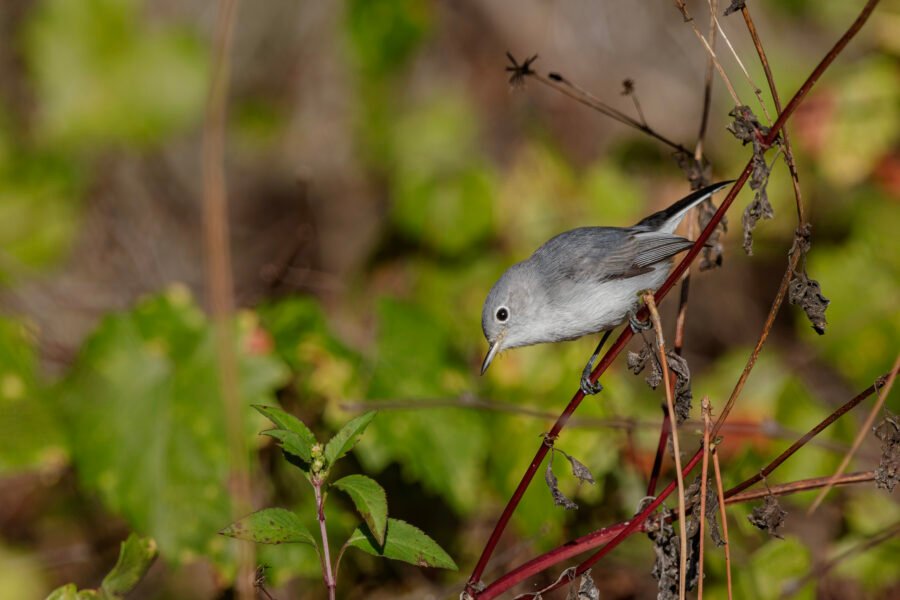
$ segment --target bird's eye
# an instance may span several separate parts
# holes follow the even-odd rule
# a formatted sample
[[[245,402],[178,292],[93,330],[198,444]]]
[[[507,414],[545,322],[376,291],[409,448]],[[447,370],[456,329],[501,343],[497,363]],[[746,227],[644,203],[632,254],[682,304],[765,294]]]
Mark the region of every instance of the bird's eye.
[[[496,319],[501,322],[506,322],[509,317],[509,310],[505,307],[500,307],[496,313]]]

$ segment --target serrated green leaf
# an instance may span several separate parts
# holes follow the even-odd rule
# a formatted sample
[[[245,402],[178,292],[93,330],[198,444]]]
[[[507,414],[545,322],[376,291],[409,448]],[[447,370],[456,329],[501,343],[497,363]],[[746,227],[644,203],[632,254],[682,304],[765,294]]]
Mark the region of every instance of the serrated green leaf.
[[[398,519],[389,518],[384,545],[378,544],[367,527],[363,526],[356,529],[348,540],[347,544],[372,555],[398,560],[424,567],[433,567],[457,570],[457,566],[450,556],[432,539],[416,527]]]
[[[385,491],[376,481],[363,475],[356,474],[347,476],[333,483],[332,485],[348,494],[379,544],[384,545],[387,521],[387,500]]]
[[[310,446],[316,443],[316,438],[306,425],[295,416],[279,408],[270,406],[255,405],[252,407],[269,419],[280,429],[291,431],[297,434]]]
[[[267,544],[302,543],[316,546],[316,541],[307,528],[296,514],[288,510],[280,508],[266,508],[251,514],[221,530],[220,534],[230,537]]]
[[[307,463],[311,462],[311,448],[301,436],[295,432],[282,429],[272,429],[261,432],[261,435],[265,435],[273,438],[277,440],[284,451],[296,456]]]
[[[139,583],[155,560],[158,554],[156,542],[151,538],[144,538],[132,533],[122,544],[117,562],[113,569],[104,577],[101,587],[102,592],[114,598],[124,597],[129,592]]]
[[[343,456],[355,446],[360,436],[378,412],[376,411],[371,411],[353,419],[341,428],[338,432],[327,444],[325,448],[324,453],[328,468],[330,468],[337,460]]]

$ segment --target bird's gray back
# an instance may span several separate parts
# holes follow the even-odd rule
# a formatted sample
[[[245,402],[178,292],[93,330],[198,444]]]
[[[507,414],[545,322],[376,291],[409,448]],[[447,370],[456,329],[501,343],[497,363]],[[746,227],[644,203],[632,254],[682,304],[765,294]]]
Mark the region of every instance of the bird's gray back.
[[[571,339],[617,326],[638,303],[638,292],[645,289],[656,289],[668,273],[671,256],[691,243],[677,236],[626,228],[604,227],[583,227],[559,234],[540,247],[528,260],[544,290],[548,303],[540,325],[546,339],[558,340]]]

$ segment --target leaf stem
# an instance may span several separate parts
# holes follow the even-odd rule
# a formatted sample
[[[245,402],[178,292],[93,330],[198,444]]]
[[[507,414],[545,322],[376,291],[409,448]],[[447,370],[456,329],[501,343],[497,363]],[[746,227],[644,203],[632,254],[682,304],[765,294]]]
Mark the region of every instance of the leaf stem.
[[[328,591],[329,600],[334,600],[336,596],[336,580],[332,572],[332,568],[331,563],[324,508],[324,497],[322,493],[322,486],[324,482],[318,478],[313,478],[312,482],[315,494],[317,517],[319,524],[322,543],[323,554],[322,558],[323,564],[323,576],[324,582]]]

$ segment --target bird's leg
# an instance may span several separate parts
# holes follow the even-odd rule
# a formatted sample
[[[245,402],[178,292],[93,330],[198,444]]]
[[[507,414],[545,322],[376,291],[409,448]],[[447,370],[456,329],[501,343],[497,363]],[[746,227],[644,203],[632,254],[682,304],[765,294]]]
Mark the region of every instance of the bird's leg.
[[[645,321],[641,321],[637,318],[636,311],[628,311],[628,321],[631,328],[634,333],[639,333],[648,330],[652,328],[652,323],[649,318]]]
[[[590,381],[590,376],[593,369],[593,364],[599,355],[612,330],[608,330],[604,334],[592,355],[588,361],[582,373],[580,388],[585,395],[593,395],[602,391],[603,387],[599,382],[594,383]]]

